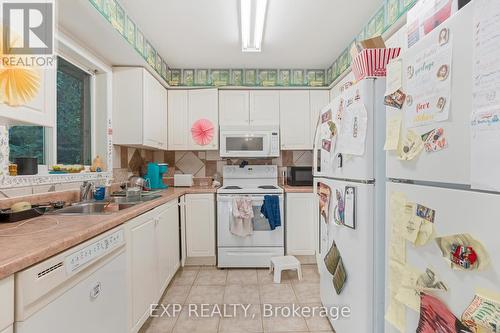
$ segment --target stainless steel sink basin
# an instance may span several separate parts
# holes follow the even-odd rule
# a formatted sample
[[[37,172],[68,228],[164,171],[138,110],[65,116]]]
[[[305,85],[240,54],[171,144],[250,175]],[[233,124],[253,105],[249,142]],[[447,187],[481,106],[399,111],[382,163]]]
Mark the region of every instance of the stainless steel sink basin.
[[[160,195],[147,195],[149,196],[131,197],[114,197],[110,200],[115,203],[122,204],[136,204],[145,202],[153,200],[158,198],[162,196]]]
[[[106,214],[105,209],[108,203],[102,202],[88,202],[86,203],[77,203],[71,206],[66,207],[61,209],[54,212],[56,214],[69,215],[92,214]]]
[[[116,197],[112,198],[108,201],[96,201],[82,202],[76,203],[70,206],[60,209],[54,212],[54,214],[61,215],[91,215],[110,214],[116,211],[116,205],[114,209],[107,209],[108,206],[114,205],[118,204],[118,210],[126,209],[134,206],[138,204],[156,199],[160,197],[160,195],[152,195],[150,196],[146,196],[134,198],[120,197]]]

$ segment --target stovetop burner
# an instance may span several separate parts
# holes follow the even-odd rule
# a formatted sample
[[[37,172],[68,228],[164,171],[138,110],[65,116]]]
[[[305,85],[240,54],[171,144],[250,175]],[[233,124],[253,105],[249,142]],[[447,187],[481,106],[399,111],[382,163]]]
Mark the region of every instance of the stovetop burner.
[[[263,186],[258,186],[258,188],[263,189],[277,189],[277,187],[272,185],[261,185]]]
[[[226,189],[233,190],[242,189],[240,186],[227,186],[223,188]]]

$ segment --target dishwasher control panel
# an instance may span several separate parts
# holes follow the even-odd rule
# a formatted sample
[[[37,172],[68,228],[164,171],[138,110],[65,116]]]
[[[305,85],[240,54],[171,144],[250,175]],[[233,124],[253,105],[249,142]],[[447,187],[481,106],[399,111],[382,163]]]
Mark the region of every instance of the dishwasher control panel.
[[[66,269],[67,274],[71,274],[81,267],[92,261],[93,261],[107,254],[124,243],[124,233],[123,229],[121,229],[104,237],[85,247],[69,255],[65,258],[64,262]]]

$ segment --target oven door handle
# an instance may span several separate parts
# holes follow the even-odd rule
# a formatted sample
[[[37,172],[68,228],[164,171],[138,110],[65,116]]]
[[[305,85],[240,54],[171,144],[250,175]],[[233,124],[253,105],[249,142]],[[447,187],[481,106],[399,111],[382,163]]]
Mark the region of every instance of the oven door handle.
[[[264,200],[264,195],[247,195],[249,196],[244,195],[238,196],[239,195],[234,195],[230,194],[232,195],[218,195],[217,197],[217,201],[226,202],[231,201],[236,197],[248,197],[252,202],[256,201],[263,202]],[[281,200],[283,196],[282,194],[276,194]],[[276,195],[275,194],[271,194],[274,195]]]

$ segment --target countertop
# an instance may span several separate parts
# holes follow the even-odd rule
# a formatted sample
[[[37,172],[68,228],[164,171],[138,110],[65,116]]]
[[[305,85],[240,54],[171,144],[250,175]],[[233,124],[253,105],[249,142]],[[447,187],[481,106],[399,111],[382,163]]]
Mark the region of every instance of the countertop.
[[[1,279],[42,261],[56,254],[66,250],[78,244],[88,240],[133,218],[185,194],[196,193],[216,193],[216,188],[195,186],[188,188],[169,188],[161,193],[161,197],[129,208],[118,212],[104,215],[80,215],[74,216],[52,215],[48,214],[40,217],[15,223],[0,224],[0,279]]]
[[[281,187],[284,189],[285,193],[313,193],[313,186],[298,186],[282,185]]]

